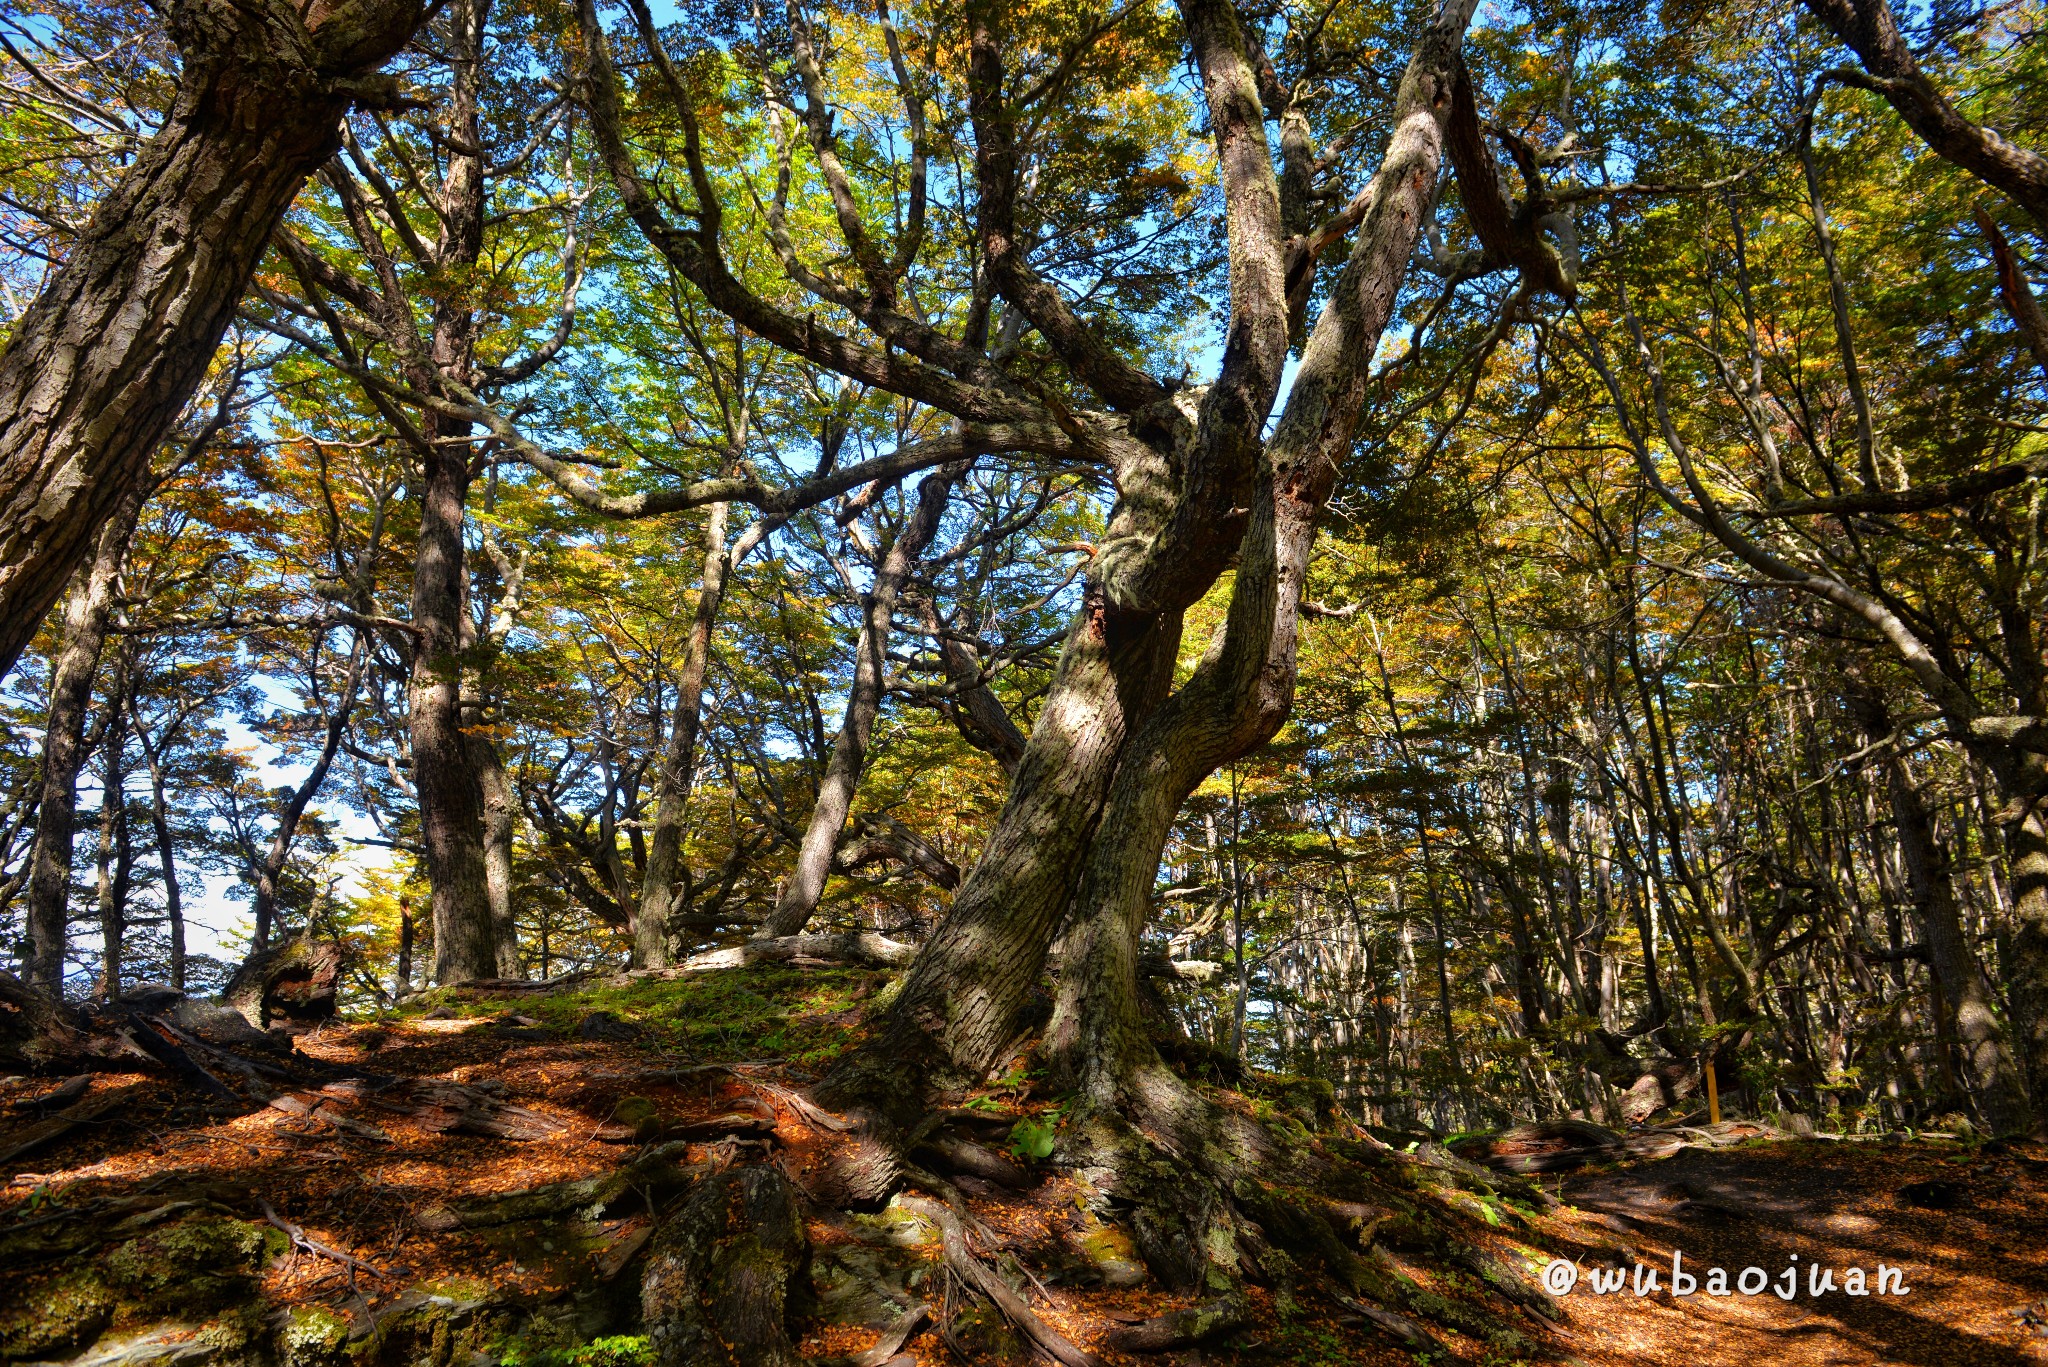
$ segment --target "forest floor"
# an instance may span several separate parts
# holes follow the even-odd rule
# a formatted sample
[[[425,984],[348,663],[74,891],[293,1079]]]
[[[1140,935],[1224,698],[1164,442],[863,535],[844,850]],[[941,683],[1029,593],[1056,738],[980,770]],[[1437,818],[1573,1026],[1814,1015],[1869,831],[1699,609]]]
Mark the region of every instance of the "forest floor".
[[[853,1037],[862,1004],[888,977],[863,970],[762,966],[676,980],[619,980],[557,993],[436,993],[387,1021],[331,1025],[297,1039],[302,1086],[236,1088],[235,1102],[153,1074],[105,1073],[72,1085],[65,1105],[110,1097],[100,1115],[6,1161],[0,1220],[0,1361],[72,1361],[89,1367],[420,1364],[431,1367],[637,1367],[648,1357],[637,1319],[639,1253],[665,1193],[723,1162],[768,1161],[804,1187],[846,1139],[803,1098],[803,1083]],[[1555,1252],[1592,1268],[1636,1256],[1668,1277],[1674,1247],[1690,1273],[1822,1263],[1841,1281],[1848,1268],[1904,1267],[1907,1296],[1810,1296],[1804,1271],[1796,1297],[1596,1293],[1582,1276],[1556,1325],[1513,1312],[1532,1354],[1443,1333],[1464,1361],[1554,1360],[1609,1365],[2048,1363],[2048,1150],[2030,1146],[1800,1141],[1700,1150],[1543,1179],[1564,1204],[1548,1214],[1479,1201],[1460,1236],[1536,1271]],[[1117,1227],[1094,1220],[1072,1174],[1032,1162],[1029,1144],[1011,1146],[1023,1187],[958,1177],[989,1256],[1054,1328],[1107,1364],[1412,1363],[1418,1359],[1312,1289],[1253,1288],[1251,1323],[1200,1346],[1150,1358],[1116,1352],[1110,1339],[1122,1327],[1189,1303],[1155,1288]],[[984,1314],[944,1271],[937,1230],[906,1203],[868,1214],[815,1211],[798,1349],[806,1359],[853,1361],[906,1309],[927,1304],[948,1335],[927,1326],[902,1346],[893,1367],[1032,1360],[999,1316]],[[0,1080],[0,1154],[21,1136],[56,1079]],[[1400,1274],[1434,1293],[1484,1299],[1485,1288],[1414,1255],[1393,1255]],[[1022,1074],[968,1103],[994,1115],[1029,1116],[1051,1105]]]

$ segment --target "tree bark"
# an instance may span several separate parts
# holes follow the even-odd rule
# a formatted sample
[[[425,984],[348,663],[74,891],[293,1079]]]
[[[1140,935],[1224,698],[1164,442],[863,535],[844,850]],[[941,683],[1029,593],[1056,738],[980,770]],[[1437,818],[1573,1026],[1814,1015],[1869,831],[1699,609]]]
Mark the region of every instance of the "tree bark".
[[[7,671],[129,490],[146,479],[150,458],[201,380],[271,232],[310,173],[334,154],[343,113],[356,98],[388,98],[395,86],[370,74],[408,39],[420,16],[415,0],[351,0],[309,12],[284,0],[179,0],[167,17],[184,61],[177,96],[164,125],[88,221],[64,267],[24,314],[0,360],[0,672]]]
[[[658,770],[655,823],[649,841],[634,939],[636,966],[663,969],[670,963],[668,932],[680,870],[682,841],[689,793],[693,785],[702,712],[702,700],[712,641],[733,559],[726,542],[730,504],[721,502],[710,505],[705,530],[705,550],[699,593],[679,677],[671,729]]]
[[[968,471],[967,461],[946,466],[920,482],[915,506],[876,568],[872,589],[863,599],[864,616],[855,649],[855,668],[842,721],[793,870],[774,911],[761,923],[760,938],[780,938],[798,933],[809,923],[821,898],[866,759],[866,752],[885,689],[888,644],[897,601],[937,532],[952,486]]]
[[[73,591],[52,676],[51,693],[46,709],[40,807],[26,909],[26,924],[32,947],[26,961],[29,985],[61,996],[76,818],[76,782],[84,760],[84,738],[95,677],[115,605],[117,581],[148,487],[140,478],[124,493],[100,532],[90,570]]]

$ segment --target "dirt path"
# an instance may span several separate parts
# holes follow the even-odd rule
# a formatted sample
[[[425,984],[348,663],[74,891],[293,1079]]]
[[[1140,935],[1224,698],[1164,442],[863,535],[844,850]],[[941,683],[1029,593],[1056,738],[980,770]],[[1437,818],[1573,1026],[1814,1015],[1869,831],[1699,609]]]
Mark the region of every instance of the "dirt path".
[[[1890,1145],[1800,1142],[1755,1145],[1723,1152],[1688,1149],[1668,1159],[1579,1175],[1564,1182],[1562,1194],[1592,1227],[1608,1231],[1663,1271],[1661,1291],[1638,1298],[1632,1289],[1598,1296],[1583,1275],[1569,1297],[1568,1345],[1589,1364],[1669,1364],[1673,1367],[1780,1364],[1924,1364],[1934,1367],[2048,1362],[2048,1161],[2011,1152],[1946,1154],[1931,1144]],[[1800,1267],[1797,1292],[1788,1303],[1775,1294],[1672,1297],[1669,1282],[1674,1249],[1705,1292],[1709,1267],[1723,1266],[1734,1284],[1746,1267],[1763,1268],[1775,1285],[1788,1265]],[[1839,1290],[1852,1266],[1873,1277],[1879,1264],[1903,1268],[1908,1295],[1850,1297]],[[1815,1297],[1810,1289],[1813,1262],[1832,1271],[1838,1290]]]

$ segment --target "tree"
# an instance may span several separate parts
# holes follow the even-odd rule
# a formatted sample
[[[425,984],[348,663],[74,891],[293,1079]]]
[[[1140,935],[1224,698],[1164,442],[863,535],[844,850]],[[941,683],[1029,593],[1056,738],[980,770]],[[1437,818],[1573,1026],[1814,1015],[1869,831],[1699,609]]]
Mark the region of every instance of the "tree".
[[[340,116],[357,102],[388,106],[402,97],[376,70],[410,35],[421,13],[412,0],[346,0],[312,15],[280,0],[258,5],[182,0],[167,15],[183,63],[175,101],[153,136],[71,245],[67,262],[17,322],[0,357],[0,637],[0,672],[9,669],[105,524],[147,474],[149,462],[203,378],[270,235],[306,179],[337,150]]]

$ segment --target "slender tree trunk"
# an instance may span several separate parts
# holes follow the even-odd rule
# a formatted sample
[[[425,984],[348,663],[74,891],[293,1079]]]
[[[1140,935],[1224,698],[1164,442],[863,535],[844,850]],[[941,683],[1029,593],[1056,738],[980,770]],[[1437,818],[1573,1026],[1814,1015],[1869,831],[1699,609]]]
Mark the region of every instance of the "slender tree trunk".
[[[26,908],[26,923],[31,946],[27,967],[30,984],[55,996],[61,994],[68,925],[78,775],[84,762],[84,741],[95,676],[116,601],[117,581],[146,491],[146,483],[138,480],[122,498],[100,532],[90,569],[73,590],[52,675],[51,693],[46,710],[40,806]]]
[[[480,785],[483,808],[483,849],[486,887],[497,957],[497,977],[509,979],[523,979],[512,901],[514,849],[518,800],[493,738],[472,731],[466,737]]]
[[[102,803],[98,850],[97,913],[102,939],[102,969],[99,994],[109,1001],[120,995],[124,960],[127,904],[133,869],[133,851],[126,804],[124,756],[126,731],[118,725],[109,725],[103,754]],[[125,700],[116,698],[109,703],[111,709],[125,709]]]
[[[409,898],[401,897],[399,903],[399,933],[394,972],[394,999],[411,990],[413,975],[413,957],[416,931]]]
[[[937,532],[952,486],[967,472],[966,462],[944,467],[920,482],[916,504],[876,569],[873,585],[863,602],[864,614],[855,652],[855,669],[843,718],[793,870],[774,911],[763,922],[758,936],[773,939],[799,933],[815,913],[864,767],[867,749],[886,683],[886,658],[894,612],[900,595]]]
[[[349,724],[360,691],[362,675],[368,660],[368,642],[358,635],[333,713],[325,718],[321,747],[308,773],[285,801],[264,858],[253,867],[253,950],[263,950],[270,942],[275,926],[278,889],[300,825],[308,807],[323,785]]]
[[[350,0],[309,10],[286,0],[183,0],[166,8],[182,60],[177,98],[164,123],[95,212],[57,275],[19,321],[0,360],[0,674],[8,671],[122,499],[147,479],[149,461],[203,376],[265,245],[306,178],[338,149],[340,118],[358,96],[389,98],[395,85],[369,74],[405,42],[420,18],[416,0]]]
[[[733,557],[726,543],[730,504],[721,502],[710,505],[705,530],[705,549],[699,594],[679,676],[671,728],[657,774],[656,814],[643,876],[634,945],[636,962],[642,967],[663,968],[669,963],[668,929],[680,872],[682,843],[689,794],[693,785],[702,715],[702,701],[712,642]]]
[[[2005,827],[2009,868],[2012,932],[2006,968],[2016,1040],[2025,1066],[2037,1131],[2048,1127],[2048,756],[2016,751],[1993,769],[2011,813]]]
[[[1976,955],[1970,947],[1955,897],[1947,847],[1936,838],[1924,801],[1902,759],[1893,754],[1885,764],[1892,808],[1911,901],[1916,912],[1934,981],[1937,1015],[1947,1027],[1944,1031],[1962,1051],[1964,1073],[1993,1131],[2003,1133],[2025,1126],[2027,1104],[2020,1073]]]
[[[151,818],[160,875],[163,887],[169,947],[169,986],[178,991],[185,990],[187,948],[180,881],[176,864],[175,845],[170,825],[161,763],[144,748],[151,781]]]

